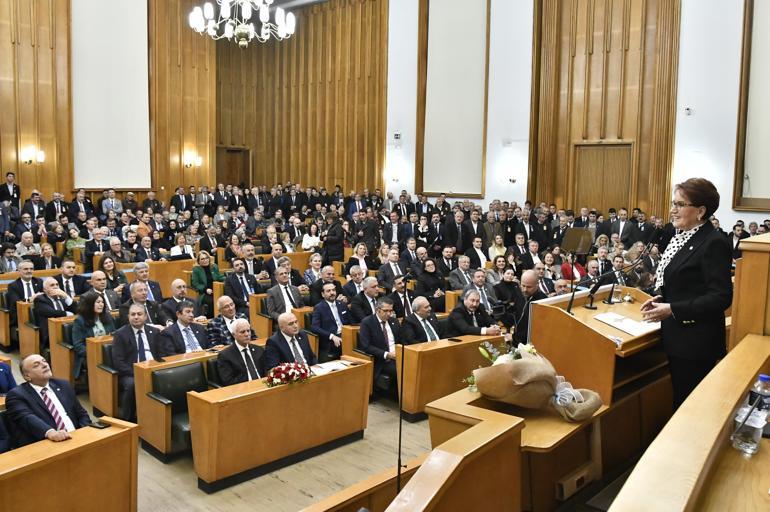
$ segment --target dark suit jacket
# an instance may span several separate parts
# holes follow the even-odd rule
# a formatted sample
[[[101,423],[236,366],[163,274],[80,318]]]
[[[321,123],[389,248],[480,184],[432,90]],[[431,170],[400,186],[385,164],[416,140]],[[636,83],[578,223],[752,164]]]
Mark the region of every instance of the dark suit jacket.
[[[362,322],[365,317],[372,315],[371,303],[371,299],[362,291],[350,300],[349,307],[353,318],[351,323],[357,324]]]
[[[163,301],[162,291],[160,285],[157,281],[149,280],[147,282],[152,293],[152,300],[159,303]],[[131,296],[130,291],[130,286],[126,285],[123,289],[121,300],[125,302],[129,300]]]
[[[74,275],[72,278],[72,285],[74,294],[77,296],[81,295],[90,289],[90,285],[88,279],[83,276],[79,275]],[[58,283],[60,288],[64,291],[64,286],[63,284],[64,280],[62,274],[55,276],[55,279]]]
[[[322,290],[324,282],[322,279],[318,279],[309,287],[310,291],[309,302],[308,300],[310,306],[314,306],[319,303],[323,301]],[[344,294],[343,288],[339,281],[335,279],[333,282],[335,286],[336,292],[338,297]]]
[[[393,231],[393,224],[389,222],[383,226],[383,235],[382,237],[384,242],[390,245],[392,243]],[[399,244],[403,243],[405,239],[404,230],[404,225],[399,222],[396,226],[397,235],[397,240]]]
[[[282,363],[289,362],[295,362],[294,357],[288,343],[279,329],[273,336],[269,338],[266,344],[264,357],[265,363],[265,370],[269,370]],[[311,366],[317,364],[317,357],[312,351],[306,336],[303,332],[299,332],[296,336],[299,345],[307,364]]]
[[[247,314],[249,306],[248,301],[244,298],[244,294],[248,295],[248,291],[244,291],[241,283],[235,272],[231,272],[225,280],[224,285],[224,294],[232,298],[238,311]],[[243,276],[251,287],[253,293],[260,294],[264,292],[262,286],[257,282],[256,278],[252,275],[244,273]]]
[[[352,280],[348,280],[342,287],[343,294],[349,299],[351,299],[359,293],[356,288],[355,284]]]
[[[6,295],[7,306],[10,311],[10,315],[11,323],[15,325],[17,322],[17,312],[16,303],[19,301],[24,301],[25,297],[24,286],[20,277],[9,284]],[[43,287],[42,280],[33,276],[31,282],[34,293],[43,292]]]
[[[377,273],[377,278],[379,285],[383,286],[388,291],[392,288],[395,275],[390,262],[389,262],[382,265],[379,269]],[[406,269],[403,264],[399,262],[396,264],[400,267],[401,275],[406,275]]]
[[[330,306],[327,301],[322,300],[315,305],[312,315],[311,331],[317,334],[319,338],[319,352],[336,355],[341,354],[341,347],[335,347],[329,338],[331,334],[336,334],[337,330],[337,325],[331,310]],[[335,301],[335,303],[340,320],[343,325],[350,325],[353,321],[352,316],[346,304],[340,301]]]
[[[626,249],[630,248],[631,245],[639,239],[638,229],[635,222],[628,220],[624,222],[622,233],[620,231],[620,220],[616,220],[611,226],[610,234],[619,233],[621,241]]]
[[[365,318],[361,324],[358,340],[358,348],[372,356],[374,360],[374,380],[376,381],[380,374],[385,361],[384,354],[389,351],[389,345],[385,338],[379,318],[376,314]],[[397,343],[402,342],[401,330],[398,321],[391,317],[388,322],[390,328]]]
[[[140,246],[136,249],[134,262],[143,262],[150,258],[154,261],[158,261],[161,257],[160,251],[157,248],[153,247],[147,250]]]
[[[185,194],[184,198],[185,202],[184,208],[182,208],[182,202],[178,194],[175,193],[172,197],[170,201],[170,205],[175,207],[177,212],[182,212],[180,211],[187,210],[192,211],[194,207],[194,202],[192,196]]]
[[[147,323],[158,325],[165,325],[169,319],[174,319],[176,316],[167,316],[165,312],[156,301],[147,300],[146,304],[149,317]],[[120,306],[119,313],[119,325],[128,325],[128,312],[131,304],[133,304],[133,300],[129,299]]]
[[[690,359],[713,360],[725,356],[725,335],[724,312],[730,305],[732,300],[731,269],[731,248],[727,239],[707,221],[671,260],[664,271],[663,303],[670,303],[673,315],[662,322],[661,331],[664,348],[669,355]]]
[[[484,308],[480,304],[475,313],[477,326],[473,325],[472,315],[467,309],[463,303],[459,303],[452,311],[449,316],[449,321],[453,334],[462,335],[481,335],[481,327],[489,327],[495,323]]]
[[[241,353],[242,347],[235,342],[224,349],[218,354],[217,363],[217,367],[222,384],[226,386],[248,381],[248,371],[242,357]],[[255,344],[249,343],[248,348],[256,369],[260,377],[265,377],[266,373],[264,357],[265,350],[261,347]]]
[[[58,216],[57,216],[55,203],[53,200],[48,202],[45,208],[45,215],[46,223],[49,223],[58,220]],[[68,204],[61,200],[59,201],[61,214],[68,214]]]
[[[69,306],[61,299],[63,310],[59,310],[55,308],[52,299],[43,293],[34,300],[33,306],[36,316],[37,323],[40,329],[40,338],[41,346],[47,346],[48,342],[48,319],[67,316],[67,312],[77,313],[77,304],[73,301]]]
[[[210,239],[208,235],[204,235],[199,241],[199,249],[207,252],[210,254],[215,255],[216,251],[213,247]],[[216,247],[222,247],[224,248],[226,244],[224,240],[221,236],[216,236],[215,239],[216,243]],[[221,264],[221,262],[218,263]]]
[[[77,200],[73,200],[69,205],[67,210],[68,220],[72,222],[76,219],[78,214],[80,210],[80,207]],[[83,200],[83,209],[89,217],[94,211],[93,204],[88,200]]]
[[[36,256],[29,259],[33,260],[34,270],[46,270],[46,260],[41,256]],[[61,268],[61,259],[56,256],[51,256],[51,268]]]
[[[12,186],[13,192],[9,191],[7,183],[2,183],[0,186],[0,202],[7,200],[10,201],[11,205],[18,209],[21,205],[20,200],[20,188],[15,182]]]
[[[401,340],[406,344],[420,343],[428,340],[427,336],[421,320],[413,313],[405,317],[401,327]],[[434,313],[427,318],[428,322],[432,327],[441,340],[446,336]]]
[[[56,422],[40,396],[33,388],[30,383],[26,382],[8,392],[6,399],[6,408],[13,427],[14,436],[19,446],[30,444],[45,439],[45,433],[51,429],[56,429]],[[91,419],[78,400],[73,389],[65,380],[55,379],[49,379],[48,388],[53,391],[76,428],[81,428],[91,423]]]
[[[175,322],[161,331],[159,340],[161,356],[163,356],[186,353],[187,349],[184,337],[177,322]],[[192,331],[198,343],[203,350],[209,348],[209,343],[205,328],[200,325],[192,322],[189,327]]]
[[[456,254],[462,254],[467,248],[472,246],[472,234],[466,223],[461,224],[462,238],[462,244],[458,245],[458,229],[454,218],[449,218],[444,227],[444,246],[452,246],[457,249]]]
[[[397,292],[393,291],[393,292],[387,296],[392,299],[394,303],[393,308],[395,317],[400,319],[404,318],[405,314],[405,307],[402,301],[402,299]],[[416,297],[412,291],[406,289],[405,293],[408,298],[410,313],[411,311],[411,304],[415,297]]]
[[[451,270],[447,265],[443,257],[436,258],[436,263],[437,269],[444,277],[448,277],[449,273],[453,270],[457,268],[458,266],[457,258],[452,257],[451,262]]]
[[[136,338],[132,326],[125,325],[113,333],[113,346],[112,350],[113,366],[118,372],[120,376],[133,376],[133,363],[137,362],[137,351]],[[156,359],[161,355],[159,339],[160,331],[148,325],[144,325],[144,330],[153,358]]]

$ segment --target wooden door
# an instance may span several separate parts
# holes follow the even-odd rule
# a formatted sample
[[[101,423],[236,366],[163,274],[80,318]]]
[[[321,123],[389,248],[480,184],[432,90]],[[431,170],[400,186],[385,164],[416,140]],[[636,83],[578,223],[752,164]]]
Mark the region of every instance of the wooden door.
[[[632,167],[632,146],[628,144],[616,145],[575,145],[575,180],[574,184],[576,209],[584,206],[597,209],[606,215],[608,208],[629,207],[630,188]]]
[[[246,148],[238,148],[219,146],[217,148],[217,183],[245,185],[250,186],[251,182],[250,161],[250,149]]]

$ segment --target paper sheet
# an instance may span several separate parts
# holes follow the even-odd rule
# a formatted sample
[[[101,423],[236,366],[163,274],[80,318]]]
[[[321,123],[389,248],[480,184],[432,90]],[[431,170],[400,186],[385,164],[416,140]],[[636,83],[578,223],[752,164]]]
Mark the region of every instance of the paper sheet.
[[[349,366],[349,363],[345,361],[341,361],[330,361],[322,363],[316,365],[311,368],[314,375],[318,376],[327,374],[331,372],[340,370],[345,369]]]
[[[595,315],[594,318],[600,321],[626,333],[632,336],[640,336],[656,330],[660,328],[660,322],[649,323],[645,322],[640,322],[613,312],[607,312]]]

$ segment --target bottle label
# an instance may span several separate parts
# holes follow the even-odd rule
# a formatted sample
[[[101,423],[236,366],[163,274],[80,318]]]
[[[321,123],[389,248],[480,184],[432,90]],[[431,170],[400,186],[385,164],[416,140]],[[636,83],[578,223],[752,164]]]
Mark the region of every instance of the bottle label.
[[[758,404],[756,408],[758,410],[770,410],[770,396],[766,395],[761,395],[755,391],[750,390],[749,397],[749,404],[753,405],[758,398],[761,399],[761,403]]]

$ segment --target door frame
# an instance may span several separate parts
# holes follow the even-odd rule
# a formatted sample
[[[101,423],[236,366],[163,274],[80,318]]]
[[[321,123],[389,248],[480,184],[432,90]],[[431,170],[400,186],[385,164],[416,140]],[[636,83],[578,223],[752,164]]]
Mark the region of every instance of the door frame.
[[[245,152],[247,156],[247,184],[250,188],[253,183],[253,172],[252,149],[248,146],[226,145],[216,145],[217,159],[217,167],[215,170],[215,180],[218,184],[220,182],[219,175],[219,165],[225,161],[224,156],[228,151],[234,151]]]

